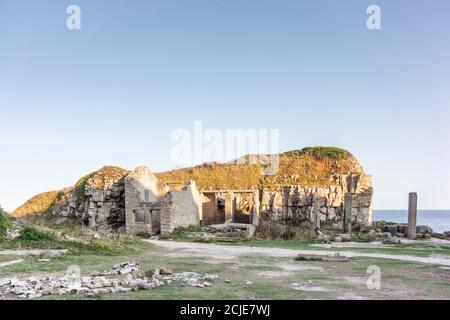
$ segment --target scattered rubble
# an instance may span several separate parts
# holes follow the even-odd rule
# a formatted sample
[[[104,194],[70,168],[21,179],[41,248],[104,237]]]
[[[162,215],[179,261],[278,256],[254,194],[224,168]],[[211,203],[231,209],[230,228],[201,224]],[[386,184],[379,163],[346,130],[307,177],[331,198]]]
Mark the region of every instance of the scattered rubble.
[[[392,237],[387,237],[384,239],[383,239],[382,243],[384,244],[395,245],[400,244],[402,243],[400,239],[398,237],[394,236]]]
[[[314,240],[315,243],[322,244],[327,244],[332,242],[332,237],[323,233],[319,230],[317,230],[317,235],[315,239]]]
[[[174,283],[181,285],[203,288],[212,286],[211,282],[219,279],[219,276],[212,274],[206,274],[202,276],[197,273],[193,272],[174,273],[168,269],[160,268],[155,270],[141,271],[137,262],[133,261],[119,264],[108,271],[94,273],[90,276],[82,277],[69,273],[62,277],[32,277],[22,280],[15,277],[10,279],[0,279],[0,297],[7,295],[14,295],[20,298],[37,298],[47,295],[84,294],[88,296],[109,293],[122,293],[141,290],[146,290]],[[119,276],[114,278],[109,276]]]
[[[335,242],[350,242],[351,240],[351,235],[349,234],[341,234],[335,237]]]
[[[135,272],[139,270],[139,265],[138,263],[133,261],[134,262],[126,262],[116,265],[110,270],[105,271],[101,272],[96,272],[92,273],[93,278],[94,277],[104,276],[117,275],[124,275],[129,274]]]
[[[385,232],[389,233],[393,236],[402,237],[406,237],[407,235],[408,224],[392,224],[390,225],[385,225],[382,227],[382,231]],[[417,238],[430,238],[433,233],[433,231],[431,227],[423,225],[420,225],[416,227],[416,233]]]

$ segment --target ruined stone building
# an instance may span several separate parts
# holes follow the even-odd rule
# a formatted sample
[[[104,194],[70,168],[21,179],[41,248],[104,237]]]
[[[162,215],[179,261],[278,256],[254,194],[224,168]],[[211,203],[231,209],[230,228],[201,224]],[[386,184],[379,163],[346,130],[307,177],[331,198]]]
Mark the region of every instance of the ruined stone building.
[[[289,222],[294,225],[329,223],[342,224],[346,218],[359,225],[371,225],[372,189],[371,177],[365,174],[354,158],[342,161],[317,159],[301,155],[300,159],[290,154],[281,158],[280,173],[263,183],[255,168],[249,166],[219,165],[212,167],[200,166],[201,174],[195,172],[196,168],[189,168],[182,172],[169,172],[168,176],[158,175],[159,179],[147,167],[140,167],[130,172],[117,167],[105,167],[79,180],[74,187],[55,192],[44,193],[36,196],[13,213],[19,217],[30,212],[48,213],[60,219],[74,219],[93,229],[100,231],[134,234],[165,235],[169,234],[177,227],[200,226],[234,223],[257,226],[261,219],[282,222]],[[293,175],[292,166],[298,172],[305,169],[303,176],[307,175],[309,170],[314,173],[315,188],[298,182],[298,175]],[[211,181],[223,178],[227,174],[227,180],[221,181],[216,186]],[[170,178],[181,177],[180,181],[169,182]],[[317,173],[322,173],[324,182],[318,180]],[[234,187],[222,187],[230,180]],[[246,184],[246,188],[235,188]],[[342,174],[347,170],[353,173]],[[321,169],[315,171],[314,166]],[[210,177],[206,181],[203,176]],[[212,178],[207,175],[212,173]]]
[[[340,222],[344,217],[344,199],[347,192],[353,193],[352,211],[351,215],[354,222],[366,225],[371,223],[371,211],[372,191],[370,177],[359,175],[337,176],[336,186],[312,188],[291,185],[272,190],[261,189],[235,190],[198,190],[194,181],[177,188],[170,188],[167,184],[159,183],[155,175],[147,167],[140,167],[122,177],[100,184],[99,189],[95,188],[96,183],[88,183],[85,192],[85,199],[80,203],[76,198],[78,192],[72,192],[69,196],[69,200],[59,208],[58,215],[68,218],[78,218],[91,228],[102,231],[124,232],[131,234],[168,235],[177,227],[235,223],[257,225],[261,216],[276,221],[290,221],[300,224],[306,221],[313,221],[318,212],[321,221]],[[95,175],[89,179],[96,179]]]
[[[159,184],[155,176],[146,167],[139,167],[125,177],[125,216],[126,232],[130,234],[148,233],[153,235],[158,234],[166,235],[171,233],[175,228],[193,226],[229,223],[239,223],[252,224],[254,217],[258,215],[259,209],[258,193],[253,190],[198,190],[195,182],[191,181],[181,188],[171,189],[166,184]]]

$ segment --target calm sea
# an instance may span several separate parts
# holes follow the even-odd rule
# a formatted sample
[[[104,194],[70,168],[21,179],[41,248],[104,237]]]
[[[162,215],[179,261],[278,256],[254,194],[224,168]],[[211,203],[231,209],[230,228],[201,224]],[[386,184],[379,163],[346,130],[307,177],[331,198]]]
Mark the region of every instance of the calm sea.
[[[441,233],[445,231],[450,231],[450,210],[419,210],[417,218],[417,225],[427,225],[431,227],[433,231]],[[407,223],[407,210],[374,210],[372,217],[373,221],[385,220],[384,221],[392,222]]]

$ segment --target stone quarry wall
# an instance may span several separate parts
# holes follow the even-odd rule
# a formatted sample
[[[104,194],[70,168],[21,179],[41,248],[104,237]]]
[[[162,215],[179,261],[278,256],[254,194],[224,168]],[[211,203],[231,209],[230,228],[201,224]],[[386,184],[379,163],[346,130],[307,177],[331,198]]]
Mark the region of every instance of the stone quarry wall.
[[[360,174],[355,175],[341,175],[334,177],[335,181],[333,186],[322,187],[318,188],[311,188],[299,186],[288,186],[282,187],[275,191],[262,190],[261,199],[261,214],[264,218],[279,221],[292,221],[299,224],[306,221],[314,221],[315,214],[314,203],[317,202],[317,206],[320,213],[320,221],[341,222],[344,217],[344,202],[346,192],[352,192],[352,221],[363,225],[367,225],[371,224],[372,198],[373,190],[370,176]]]
[[[195,182],[193,180],[181,190],[170,190],[161,200],[161,235],[169,235],[175,228],[180,227],[199,226],[202,215],[202,205],[204,201],[203,195],[198,192]]]
[[[68,197],[68,202],[55,210],[59,211],[55,214],[63,218],[69,218],[81,220],[86,225],[93,229],[100,231],[111,231],[124,232],[125,224],[125,210],[124,187],[124,179],[112,182],[106,189],[99,189],[87,186],[82,199],[80,199],[80,195],[75,191],[71,192]]]

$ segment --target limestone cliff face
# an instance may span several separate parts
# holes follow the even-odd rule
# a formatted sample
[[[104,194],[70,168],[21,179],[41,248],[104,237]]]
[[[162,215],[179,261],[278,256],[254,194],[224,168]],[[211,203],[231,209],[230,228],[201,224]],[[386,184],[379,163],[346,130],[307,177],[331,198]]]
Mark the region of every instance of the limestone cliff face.
[[[97,230],[123,230],[125,223],[124,187],[123,179],[117,181],[107,189],[101,189],[87,188],[84,200],[78,203],[77,194],[71,194],[70,201],[55,209],[51,213],[56,216],[60,216],[66,218],[75,218],[81,220],[85,225]]]
[[[51,214],[65,218],[73,218],[78,219],[93,229],[106,231],[113,230],[120,231],[124,230],[125,223],[124,178],[129,172],[121,168],[107,166],[79,180],[76,186],[70,194],[67,202],[55,207]]]
[[[370,175],[362,174],[339,175],[334,177],[336,183],[332,186],[316,187],[303,187],[300,185],[291,185],[282,187],[275,191],[267,190],[262,190],[261,201],[261,216],[272,220],[285,221],[292,221],[296,223],[300,223],[314,220],[314,203],[317,202],[318,209],[320,212],[320,221],[338,222],[342,221],[344,212],[344,199],[347,192],[352,192],[352,218],[353,222],[368,226],[371,222],[372,200],[373,189]]]

